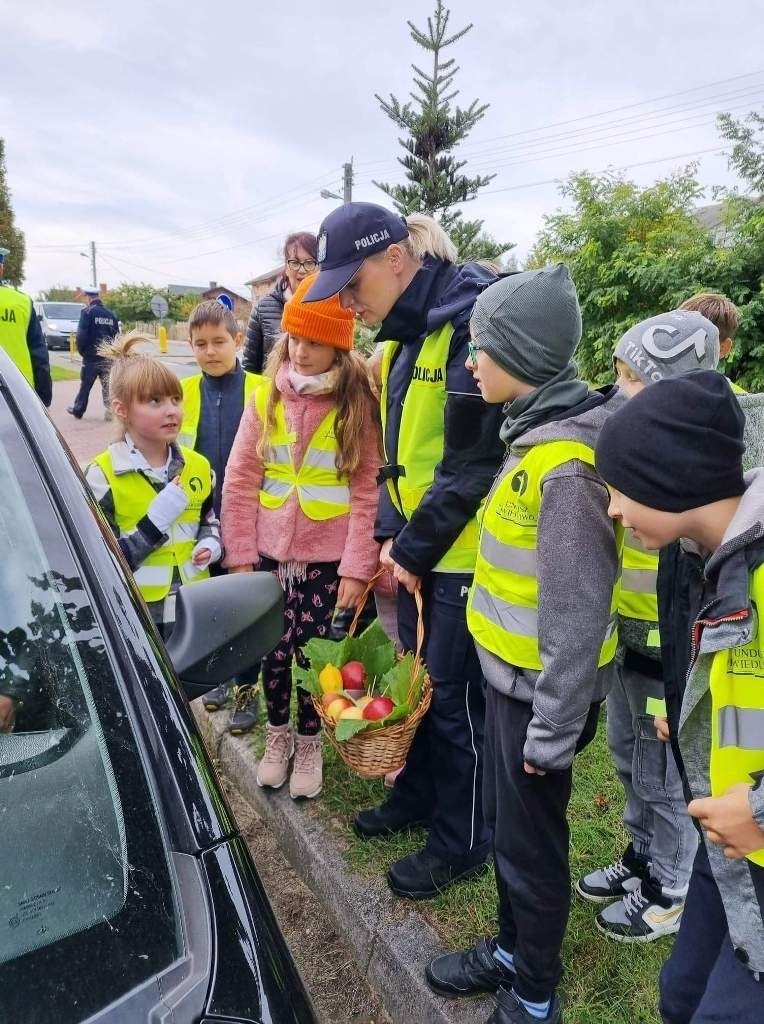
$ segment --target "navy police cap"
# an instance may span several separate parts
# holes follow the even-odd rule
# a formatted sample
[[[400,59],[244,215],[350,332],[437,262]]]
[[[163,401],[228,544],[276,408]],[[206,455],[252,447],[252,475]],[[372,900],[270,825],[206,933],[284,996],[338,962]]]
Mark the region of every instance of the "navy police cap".
[[[376,204],[357,202],[345,204],[331,212],[324,220],[319,228],[317,248],[318,275],[302,301],[307,302],[324,300],[336,294],[347,286],[366,258],[384,250],[390,245],[408,237],[408,227],[402,217]]]

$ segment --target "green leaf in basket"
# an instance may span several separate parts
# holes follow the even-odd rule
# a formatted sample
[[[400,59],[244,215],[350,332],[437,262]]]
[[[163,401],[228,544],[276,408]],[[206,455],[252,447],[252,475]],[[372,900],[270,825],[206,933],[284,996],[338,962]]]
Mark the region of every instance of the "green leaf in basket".
[[[401,703],[403,704],[396,705],[390,713],[382,721],[382,725],[385,726],[391,725],[407,717],[411,712],[411,708],[408,703]]]
[[[364,665],[367,675],[367,687],[371,687],[375,680],[378,682],[394,664],[396,659],[396,654],[394,645],[376,619],[359,637],[349,638],[345,660],[340,664],[345,664],[349,661],[359,661]]]
[[[380,693],[387,694],[396,705],[408,704],[409,700],[409,693],[411,686],[411,675],[415,657],[409,652],[387,672],[382,679],[378,689]],[[414,706],[418,703],[421,692],[421,682],[417,683],[414,694]]]
[[[327,664],[332,664],[338,667],[342,666],[348,660],[347,653],[348,637],[339,642],[320,638],[313,638],[305,643],[302,648],[302,652],[309,663],[309,667],[303,667],[297,664],[297,660],[293,661],[292,672],[293,681],[309,691],[314,696],[320,698],[323,692],[319,682],[319,674]]]
[[[360,719],[340,719],[337,723],[334,734],[336,740],[340,742],[347,740],[358,733],[367,729],[373,724],[371,721]]]

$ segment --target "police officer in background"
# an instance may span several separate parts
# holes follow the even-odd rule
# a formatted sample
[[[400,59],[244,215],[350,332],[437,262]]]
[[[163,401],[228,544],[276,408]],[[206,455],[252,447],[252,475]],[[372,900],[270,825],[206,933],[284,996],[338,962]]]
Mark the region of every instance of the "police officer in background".
[[[81,419],[87,408],[90,392],[96,379],[100,377],[104,409],[104,418],[109,421],[112,417],[108,389],[109,363],[98,355],[98,348],[102,343],[110,340],[119,333],[118,320],[114,313],[103,305],[98,287],[87,287],[82,290],[88,299],[89,304],[81,313],[76,336],[77,349],[82,358],[81,385],[73,404],[66,410],[77,419]]]
[[[9,253],[8,249],[0,248],[0,347],[4,348],[46,407],[50,406],[52,398],[52,384],[47,346],[30,297],[3,283],[4,259]]]
[[[393,863],[387,876],[394,893],[412,899],[429,898],[455,881],[484,872],[490,844],[481,805],[484,690],[479,661],[466,624],[466,601],[478,547],[477,511],[501,463],[504,447],[499,438],[500,410],[483,403],[471,374],[466,369],[470,314],[477,295],[497,278],[477,263],[457,264],[454,244],[431,218],[415,215],[406,220],[375,204],[349,203],[329,214],[320,227],[318,245],[319,276],[306,295],[306,303],[339,294],[341,303],[369,325],[381,324],[378,341],[385,343],[382,360],[382,414],[385,457],[375,537],[382,545],[381,560],[399,579],[398,626],[401,642],[407,650],[415,649],[417,613],[413,593],[421,589],[425,612],[425,643],[423,655],[434,688],[431,707],[417,730],[405,767],[385,804],[359,814],[354,826],[361,837],[388,836],[418,823],[427,825],[426,847]]]

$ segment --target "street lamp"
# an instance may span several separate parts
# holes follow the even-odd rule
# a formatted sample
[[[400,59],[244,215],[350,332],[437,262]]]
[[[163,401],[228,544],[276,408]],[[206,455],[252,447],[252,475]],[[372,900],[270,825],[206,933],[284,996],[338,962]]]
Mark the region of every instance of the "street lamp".
[[[326,189],[322,189],[320,192],[320,196],[325,199],[334,199],[342,202],[343,198],[339,195]]]

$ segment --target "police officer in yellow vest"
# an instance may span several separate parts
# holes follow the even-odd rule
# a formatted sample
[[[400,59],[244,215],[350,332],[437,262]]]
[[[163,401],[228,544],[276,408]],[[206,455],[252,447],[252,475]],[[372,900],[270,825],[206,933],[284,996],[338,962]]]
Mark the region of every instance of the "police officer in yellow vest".
[[[47,408],[52,402],[52,383],[47,346],[31,299],[23,293],[3,283],[4,259],[9,253],[8,249],[0,247],[0,344],[7,352]]]
[[[472,315],[470,365],[486,402],[505,409],[501,436],[508,446],[507,458],[482,511],[479,553],[466,616],[487,681],[483,803],[491,833],[498,892],[499,934],[465,951],[438,957],[427,966],[427,981],[440,994],[453,996],[496,990],[498,1003],[490,1024],[559,1024],[561,1018],[556,989],[562,973],[560,954],[570,905],[568,805],[574,755],[593,738],[601,702],[613,683],[622,534],[608,519],[609,492],[594,468],[594,445],[601,425],[624,398],[617,388],[594,393],[578,378],[573,356],[581,336],[581,317],[575,290],[566,266],[561,264],[504,278],[479,295]]]
[[[382,408],[385,460],[375,536],[383,544],[382,559],[400,580],[398,622],[401,641],[408,650],[416,645],[416,609],[411,592],[420,586],[424,600],[426,632],[424,655],[434,687],[433,705],[417,732],[404,772],[398,777],[392,795],[382,806],[359,814],[355,827],[362,837],[390,835],[421,821],[429,827],[426,848],[394,863],[387,876],[393,892],[411,898],[427,898],[456,880],[483,871],[490,844],[481,809],[481,768],[484,709],[483,683],[475,650],[466,627],[466,599],[477,551],[476,514],[501,461],[502,449],[498,436],[499,411],[483,405],[465,365],[469,316],[476,296],[496,278],[479,264],[456,265],[456,248],[432,219],[414,216],[407,221],[377,205],[352,202],[332,212],[320,226],[318,244],[319,275],[305,299],[309,302],[339,293],[341,303],[369,325],[381,324],[378,340],[384,343]]]
[[[613,489],[611,514],[633,529],[646,549],[659,550],[678,539],[697,550],[705,563],[699,592],[675,591],[671,601],[690,604],[692,628],[689,636],[671,633],[661,617],[661,637],[665,662],[672,649],[687,678],[680,717],[669,722],[676,735],[691,800],[688,810],[701,826],[703,839],[695,859],[680,930],[661,977],[661,1018],[667,1022],[733,1021],[737,1024],[759,1024],[764,1006],[764,649],[761,609],[764,605],[764,477],[760,468],[743,477],[744,417],[726,381],[718,372],[702,371],[659,382],[635,396],[605,424],[596,447],[596,467]],[[659,611],[665,606],[659,578]]]

